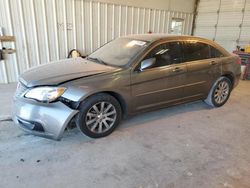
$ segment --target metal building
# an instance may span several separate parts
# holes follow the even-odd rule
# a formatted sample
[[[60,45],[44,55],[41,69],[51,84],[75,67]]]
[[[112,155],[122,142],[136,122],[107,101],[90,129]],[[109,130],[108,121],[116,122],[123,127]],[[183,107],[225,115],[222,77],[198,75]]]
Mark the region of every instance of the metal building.
[[[0,27],[3,28],[5,35],[14,35],[16,39],[16,43],[0,43],[0,49],[3,47],[17,49],[16,53],[7,56],[5,60],[0,61],[0,83],[16,82],[19,74],[32,67],[60,59],[66,58],[71,49],[77,49],[83,54],[88,54],[105,43],[115,38],[123,35],[145,33],[150,31],[154,33],[167,33],[190,34],[192,25],[193,13],[187,12],[180,12],[140,7],[86,0],[2,0],[0,8]]]

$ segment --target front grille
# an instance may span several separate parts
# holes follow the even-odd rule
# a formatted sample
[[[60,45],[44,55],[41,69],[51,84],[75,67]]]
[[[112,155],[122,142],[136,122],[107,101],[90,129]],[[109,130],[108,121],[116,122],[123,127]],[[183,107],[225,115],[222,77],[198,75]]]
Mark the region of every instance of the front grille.
[[[17,86],[17,87],[15,95],[16,98],[21,97],[25,92],[28,88],[21,83],[19,82]]]

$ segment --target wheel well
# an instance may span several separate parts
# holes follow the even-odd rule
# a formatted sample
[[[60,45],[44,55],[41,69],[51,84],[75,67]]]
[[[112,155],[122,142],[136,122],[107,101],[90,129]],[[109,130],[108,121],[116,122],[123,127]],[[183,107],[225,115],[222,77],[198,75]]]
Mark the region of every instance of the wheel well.
[[[114,97],[115,99],[116,97],[116,99],[120,104],[122,110],[123,116],[126,116],[127,114],[127,105],[123,97],[119,94],[115,92],[110,91],[106,91],[101,93],[106,93]]]
[[[232,74],[224,74],[226,75],[221,75],[228,78],[231,82],[232,86],[234,85],[234,78]]]
[[[124,99],[121,95],[115,92],[109,91],[104,91],[96,93],[95,93],[87,97],[87,98],[97,94],[104,93],[108,94],[114,97],[119,103],[121,107],[123,116],[126,116],[127,114],[127,104]]]

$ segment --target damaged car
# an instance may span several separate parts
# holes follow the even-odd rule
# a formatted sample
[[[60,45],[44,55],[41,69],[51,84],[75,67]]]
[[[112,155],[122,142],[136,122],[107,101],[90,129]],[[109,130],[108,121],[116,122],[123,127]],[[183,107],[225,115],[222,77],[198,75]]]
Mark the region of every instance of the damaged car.
[[[106,136],[113,132],[123,118],[127,116],[196,100],[203,100],[212,107],[220,107],[226,103],[232,90],[238,83],[240,76],[240,60],[238,56],[231,54],[214,42],[206,39],[190,36],[176,36],[161,34],[145,34],[141,35],[132,35],[118,38],[104,45],[85,58],[73,58],[47,64],[28,70],[20,76],[13,104],[13,121],[26,132],[36,135],[57,140],[61,140],[64,130],[74,121],[80,131],[89,137],[98,138]]]

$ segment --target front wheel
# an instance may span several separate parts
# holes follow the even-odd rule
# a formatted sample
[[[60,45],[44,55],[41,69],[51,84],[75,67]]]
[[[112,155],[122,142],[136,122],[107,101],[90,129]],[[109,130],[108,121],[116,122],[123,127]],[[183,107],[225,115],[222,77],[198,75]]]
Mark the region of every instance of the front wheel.
[[[92,138],[98,138],[106,136],[112,133],[119,123],[121,119],[121,113],[122,115],[121,107],[118,101],[112,96],[104,93],[99,93],[101,94],[94,95],[88,98],[81,104],[79,113],[76,119],[76,123],[79,129],[86,135]]]
[[[219,107],[225,104],[227,101],[230,95],[232,87],[232,84],[230,80],[226,77],[220,77],[215,83],[211,89],[208,95],[208,96],[205,101],[207,104],[213,107]]]

